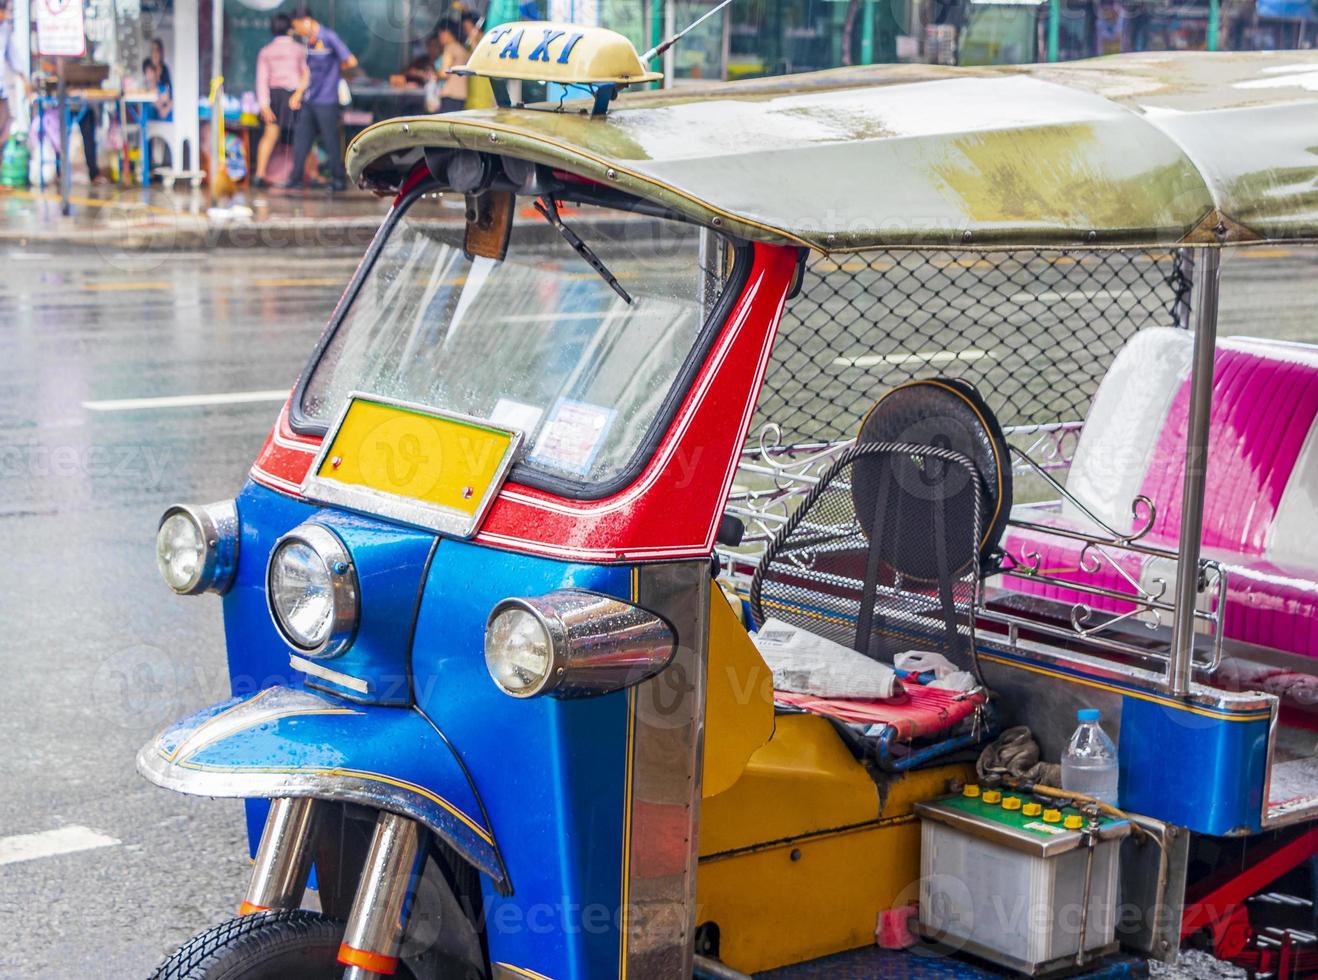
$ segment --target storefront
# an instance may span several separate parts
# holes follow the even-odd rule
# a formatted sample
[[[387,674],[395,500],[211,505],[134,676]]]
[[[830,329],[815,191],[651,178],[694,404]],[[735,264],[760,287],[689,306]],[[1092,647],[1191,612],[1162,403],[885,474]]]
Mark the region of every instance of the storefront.
[[[959,48],[959,64],[971,65],[1007,64],[1033,62],[1037,60],[1038,39],[1041,2],[1022,3],[1017,0],[975,0],[969,6]]]
[[[737,0],[730,7],[697,27],[672,49],[663,68],[674,85],[818,70],[852,64],[897,61],[897,38],[908,29],[909,0]],[[717,0],[650,0],[644,3],[626,0],[550,0],[549,15],[559,20],[558,9],[580,13],[596,12],[599,19],[594,22],[626,34],[641,51],[696,20],[717,4]]]

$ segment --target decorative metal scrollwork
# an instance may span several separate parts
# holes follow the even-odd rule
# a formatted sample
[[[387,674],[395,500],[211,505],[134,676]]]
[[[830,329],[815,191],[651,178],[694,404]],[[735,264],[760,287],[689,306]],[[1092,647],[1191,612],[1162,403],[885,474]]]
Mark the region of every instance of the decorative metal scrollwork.
[[[1168,571],[1176,569],[1177,552],[1148,539],[1158,522],[1155,502],[1141,493],[1130,502],[1131,526],[1125,532],[1108,524],[1050,475],[1046,466],[1015,447],[1012,452],[1020,467],[1039,476],[1082,520],[1045,523],[1014,515],[1009,526],[1032,533],[1002,565],[1004,575],[1050,585],[1076,597],[1056,624],[1029,618],[1028,627],[1045,634],[1094,641],[1096,649],[1140,657],[1167,658],[1156,646],[1120,633],[1120,626],[1137,623],[1152,634],[1167,626],[1174,611]],[[1201,560],[1197,574],[1200,597],[1194,616],[1213,638],[1209,659],[1197,661],[1195,666],[1213,671],[1221,661],[1225,599],[1225,571],[1217,561]],[[1045,569],[1045,550],[1039,540],[1070,541],[1080,549],[1073,553],[1074,568]],[[1007,623],[1012,637],[1028,622],[1002,610],[985,609],[984,615]],[[1141,572],[1131,571],[1134,562],[1142,562]],[[1056,504],[1043,512],[1057,514]],[[1104,611],[1101,600],[1112,608]]]

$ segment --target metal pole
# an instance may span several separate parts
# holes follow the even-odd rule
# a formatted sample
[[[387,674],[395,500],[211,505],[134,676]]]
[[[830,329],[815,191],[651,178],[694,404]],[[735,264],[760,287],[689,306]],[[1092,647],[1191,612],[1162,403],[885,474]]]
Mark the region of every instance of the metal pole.
[[[13,26],[13,40],[16,44],[17,68],[25,78],[31,79],[31,34],[32,28],[30,0],[15,0],[11,8],[11,19]]]
[[[1220,29],[1220,0],[1209,0],[1209,6],[1206,43],[1207,50],[1211,52],[1218,50],[1218,36]]]
[[[1202,531],[1210,416],[1213,389],[1221,252],[1219,248],[1203,248],[1195,267],[1197,280],[1194,301],[1196,320],[1180,530],[1176,598],[1168,673],[1168,690],[1176,696],[1189,693],[1192,675],[1199,562]]]
[[[1059,61],[1060,9],[1060,0],[1049,0],[1047,30],[1047,50],[1046,55],[1048,63],[1053,63]]]
[[[177,0],[174,4],[174,60],[172,66],[174,131],[171,140],[171,168],[175,173],[199,169],[199,139],[198,94],[210,91],[200,86],[199,43],[200,32],[198,0]]]
[[[729,77],[729,65],[731,49],[731,30],[732,12],[730,7],[725,12],[722,18],[722,26],[720,60],[720,77],[722,81],[727,81]]]
[[[412,35],[413,13],[411,0],[403,0],[401,20],[403,42],[402,47],[402,63],[400,67],[400,71],[406,70],[412,60]]]
[[[68,216],[71,212],[70,201],[72,170],[70,147],[70,139],[71,131],[66,84],[65,57],[56,58],[58,77],[57,97],[60,126],[59,130],[60,142],[60,162],[59,185],[61,208],[61,214]]]
[[[224,69],[223,54],[224,8],[223,0],[212,0],[212,82],[215,96],[212,104],[211,133],[212,144],[210,188],[214,200],[226,186],[224,134],[224,88],[223,81]]]
[[[1178,288],[1178,296],[1172,310],[1173,326],[1182,329],[1191,329],[1192,304],[1191,300],[1195,278],[1195,250],[1191,248],[1180,248],[1175,252],[1174,261],[1173,281]]]
[[[664,38],[664,0],[650,0],[650,13],[648,33],[646,42],[647,50],[657,47]],[[663,63],[661,57],[651,58],[648,68],[652,71],[663,71]]]
[[[676,0],[665,0],[662,4],[663,26],[661,38],[671,38],[676,32]],[[675,80],[675,51],[671,46],[662,53],[662,69],[664,76],[662,83],[662,88],[670,88],[674,86]]]

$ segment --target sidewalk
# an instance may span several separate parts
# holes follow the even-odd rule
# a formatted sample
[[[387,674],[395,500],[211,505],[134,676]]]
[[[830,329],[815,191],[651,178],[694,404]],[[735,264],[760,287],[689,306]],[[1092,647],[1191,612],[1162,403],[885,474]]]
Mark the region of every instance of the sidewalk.
[[[334,195],[321,190],[290,194],[275,190],[237,193],[230,203],[234,208],[213,210],[208,193],[178,186],[170,193],[160,189],[120,188],[114,185],[91,186],[75,183],[70,197],[71,214],[62,216],[57,188],[48,185],[45,191],[0,188],[0,247],[110,247],[143,251],[194,251],[199,249],[285,247],[322,248],[348,247],[360,251],[370,240],[387,211],[391,200],[356,191]]]

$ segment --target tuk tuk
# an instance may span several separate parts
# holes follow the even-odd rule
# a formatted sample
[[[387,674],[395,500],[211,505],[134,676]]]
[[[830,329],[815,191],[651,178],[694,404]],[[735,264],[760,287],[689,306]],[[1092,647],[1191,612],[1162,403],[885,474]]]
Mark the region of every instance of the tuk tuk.
[[[1303,972],[1315,962],[1302,930],[1275,931],[1258,897],[1308,871],[1317,845],[1318,347],[1294,339],[1216,339],[1223,263],[1236,254],[1311,256],[1318,237],[1318,57],[1311,53],[1129,55],[1073,64],[968,69],[893,64],[674,91],[618,92],[657,77],[621,35],[572,25],[516,23],[489,31],[467,68],[494,81],[498,107],[376,123],[346,151],[353,181],[395,200],[234,500],[169,508],[158,526],[157,559],[174,592],[220,595],[234,697],[173,724],[141,750],[137,768],[154,784],[186,794],[245,798],[255,864],[236,918],[197,936],[160,967],[156,977],[672,978],[698,976],[1132,976],[1194,942],[1259,970]],[[1116,798],[1063,789],[1056,767],[1081,709],[1099,711],[1120,763]],[[821,645],[855,678],[882,671],[882,691],[816,684]]]

